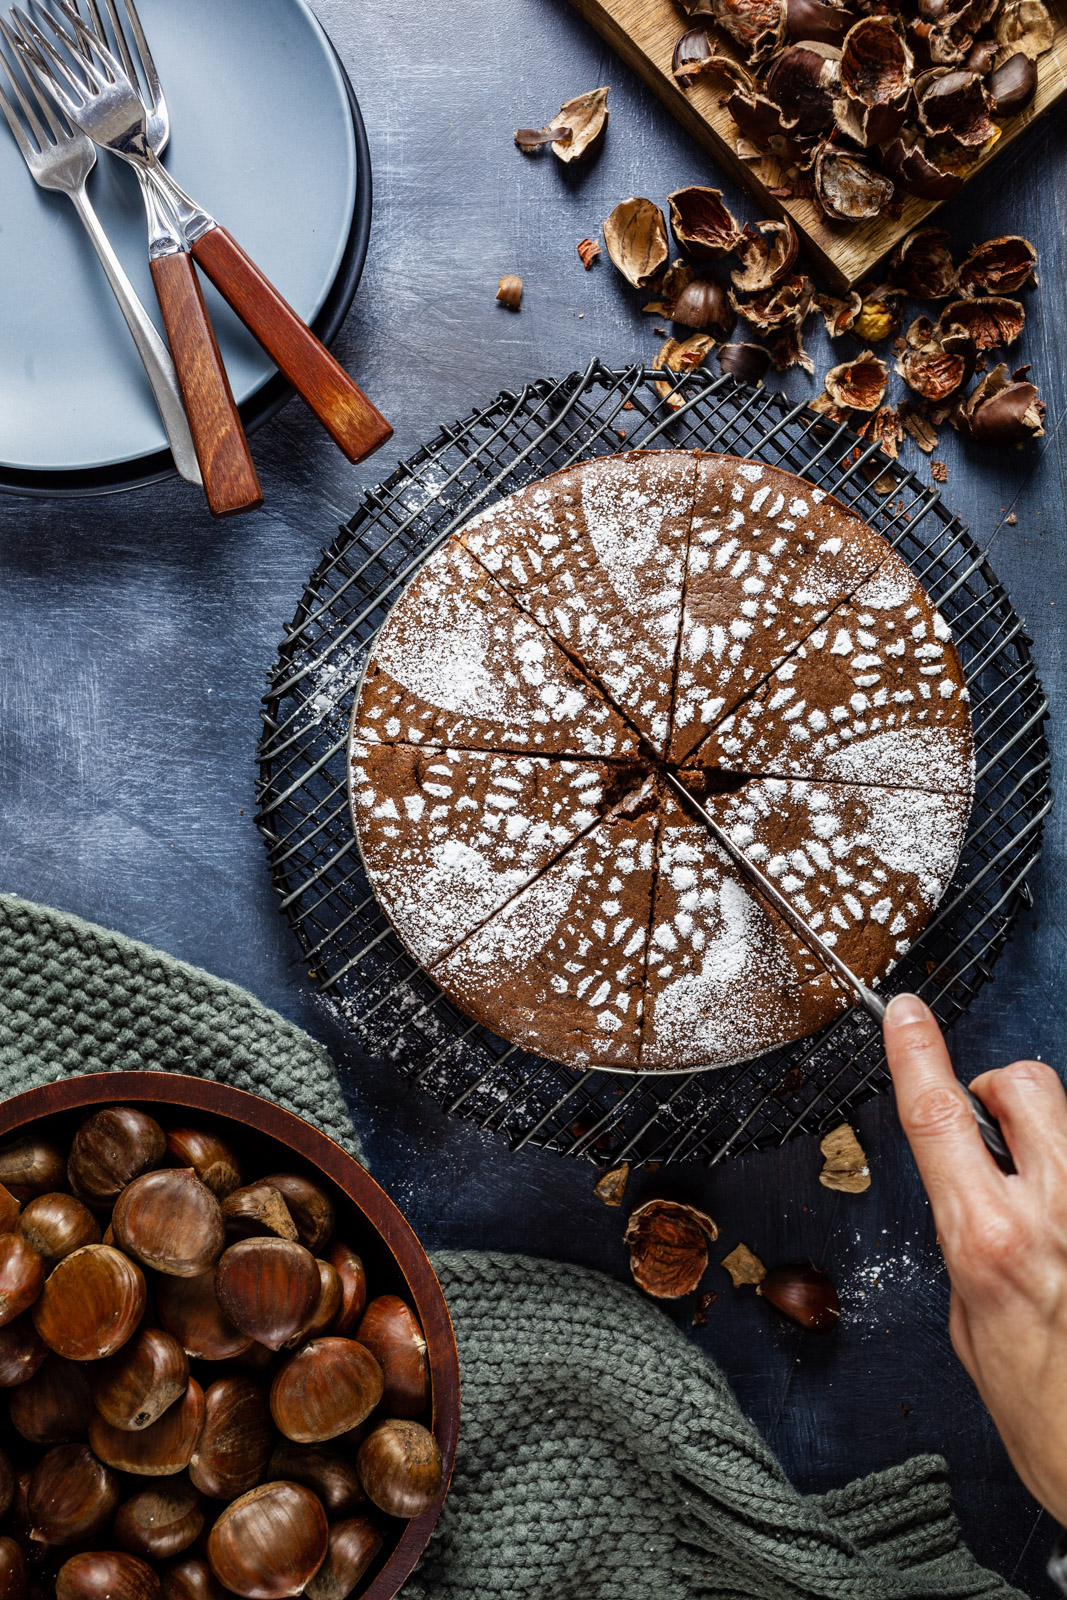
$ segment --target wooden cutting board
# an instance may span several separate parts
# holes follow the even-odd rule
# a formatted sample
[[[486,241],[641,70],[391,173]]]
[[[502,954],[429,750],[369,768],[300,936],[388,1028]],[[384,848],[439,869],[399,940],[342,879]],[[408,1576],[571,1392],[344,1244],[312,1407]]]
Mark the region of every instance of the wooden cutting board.
[[[778,166],[772,158],[758,164],[740,160],[735,151],[737,128],[720,101],[724,89],[698,79],[688,90],[680,88],[671,74],[674,45],[687,24],[673,0],[570,0],[577,10],[645,81],[682,124],[758,203],[765,217],[788,215],[797,229],[811,265],[838,291],[872,276],[877,265],[900,240],[938,208],[938,203],[908,198],[899,217],[884,217],[857,226],[828,221],[810,200],[778,200],[768,192],[778,181]],[[1001,137],[973,168],[977,173],[1020,136],[1034,119],[1067,92],[1067,0],[1053,0],[1050,6],[1056,29],[1053,48],[1038,61],[1038,88],[1032,106],[1006,124]]]

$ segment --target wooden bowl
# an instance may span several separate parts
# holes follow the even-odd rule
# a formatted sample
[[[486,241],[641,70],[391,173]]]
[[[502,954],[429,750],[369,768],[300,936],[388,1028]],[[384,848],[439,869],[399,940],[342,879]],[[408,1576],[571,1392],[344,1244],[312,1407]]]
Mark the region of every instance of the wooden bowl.
[[[446,1302],[426,1253],[406,1219],[364,1168],[332,1140],[296,1115],[264,1099],[213,1081],[165,1072],[104,1072],[69,1078],[39,1087],[0,1103],[0,1144],[33,1129],[46,1130],[66,1146],[88,1111],[106,1104],[133,1104],[149,1109],[165,1127],[179,1121],[217,1129],[239,1153],[249,1178],[261,1172],[301,1169],[326,1184],[337,1209],[338,1235],[358,1251],[366,1264],[369,1294],[396,1292],[414,1305],[426,1337],[432,1389],[432,1427],[443,1458],[443,1484],[432,1509],[405,1523],[382,1518],[386,1538],[381,1552],[356,1594],[359,1600],[389,1600],[407,1579],[424,1549],[443,1507],[455,1459],[460,1417],[460,1380],[457,1348]],[[182,1115],[167,1116],[167,1107]]]

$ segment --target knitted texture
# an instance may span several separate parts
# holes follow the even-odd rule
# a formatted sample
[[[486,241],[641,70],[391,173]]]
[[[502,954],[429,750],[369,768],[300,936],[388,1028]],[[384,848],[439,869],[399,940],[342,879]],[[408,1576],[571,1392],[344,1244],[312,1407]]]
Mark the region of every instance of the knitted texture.
[[[655,1306],[629,1288],[583,1268],[504,1255],[445,1252],[432,1257],[456,1324],[463,1388],[460,1449],[451,1491],[437,1531],[404,1593],[411,1600],[853,1600],[1026,1600],[1019,1592],[979,1566],[960,1541],[941,1458],[921,1457],[823,1496],[800,1496],[739,1408],[724,1378]],[[268,1096],[297,1112],[358,1154],[333,1066],[321,1046],[245,992],[156,951],[62,913],[0,895],[0,1095],[78,1072],[145,1068],[193,1073]]]

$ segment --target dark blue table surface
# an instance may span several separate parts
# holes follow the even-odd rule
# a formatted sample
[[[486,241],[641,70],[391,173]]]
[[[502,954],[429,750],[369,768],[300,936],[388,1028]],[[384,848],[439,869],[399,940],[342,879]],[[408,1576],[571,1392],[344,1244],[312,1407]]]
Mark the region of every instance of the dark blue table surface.
[[[252,811],[259,701],[280,636],[320,551],[369,487],[443,424],[506,387],[583,365],[593,354],[618,364],[653,356],[660,340],[605,257],[586,275],[574,249],[620,199],[637,192],[657,200],[688,182],[723,184],[722,174],[563,0],[469,0],[443,14],[389,0],[317,0],[317,9],[349,69],[366,118],[374,161],[375,217],[368,267],[337,351],[396,426],[395,439],[373,462],[350,468],[297,402],[254,438],[267,507],[257,515],[215,525],[189,488],[176,482],[135,494],[75,503],[0,499],[0,755],[2,887],[83,914],[239,982],[325,1040],[334,1052],[373,1168],[429,1245],[563,1256],[625,1278],[624,1215],[594,1198],[592,1168],[533,1151],[518,1155],[443,1113],[389,1068],[366,1063],[310,997],[294,941],[278,913]],[[671,1186],[701,1202],[720,1223],[722,1254],[741,1238],[769,1262],[812,1255],[835,1274],[847,1313],[839,1335],[823,1342],[790,1329],[713,1265],[706,1283],[721,1295],[695,1339],[716,1360],[800,1487],[818,1491],[924,1450],[946,1454],[966,1535],[981,1558],[1038,1596],[1051,1525],[1020,1485],[946,1337],[947,1289],[929,1213],[889,1102],[878,1100],[855,1117],[875,1174],[871,1191],[855,1198],[821,1188],[814,1140],[718,1167],[672,1169]],[[1058,775],[1063,744],[1064,606],[1064,265],[1065,115],[1054,111],[942,213],[959,248],[989,234],[1022,231],[1039,245],[1042,287],[1030,297],[1022,349],[1048,402],[1047,437],[1027,452],[982,453],[946,430],[936,455],[950,466],[945,498],[970,523],[1026,620],[1052,707],[1051,734]],[[1054,814],[1034,887],[1036,903],[951,1045],[967,1075],[1027,1053],[1058,1063],[1067,1008],[1062,834]],[[603,82],[612,85],[610,133],[599,161],[579,173],[515,151],[512,130],[549,119],[563,99]],[[520,315],[494,303],[498,277],[514,270],[526,281]],[[831,362],[822,324],[809,340],[820,372]],[[728,182],[725,196],[741,219],[759,214]],[[794,372],[784,385],[792,395],[813,394],[813,383]],[[630,1200],[663,1180],[647,1174],[633,1184]]]

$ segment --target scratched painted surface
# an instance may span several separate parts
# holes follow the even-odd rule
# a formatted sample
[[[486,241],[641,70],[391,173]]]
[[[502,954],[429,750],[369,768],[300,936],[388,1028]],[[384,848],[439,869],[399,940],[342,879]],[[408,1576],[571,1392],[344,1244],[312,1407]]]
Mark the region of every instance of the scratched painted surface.
[[[622,364],[659,343],[606,259],[584,274],[574,248],[623,196],[718,180],[710,163],[561,0],[465,0],[444,25],[399,0],[319,0],[319,12],[343,55],[364,107],[375,162],[376,218],[365,281],[338,350],[397,427],[392,446],[363,468],[350,468],[296,403],[254,439],[268,506],[262,514],[215,526],[184,485],[74,505],[0,499],[0,884],[124,930],[238,982],[324,1037],[336,1052],[374,1168],[429,1244],[562,1255],[625,1276],[621,1215],[593,1198],[591,1169],[534,1153],[518,1157],[441,1112],[387,1069],[366,1066],[307,997],[295,945],[275,910],[262,847],[251,820],[258,702],[280,633],[323,546],[369,485],[443,423],[506,386],[578,366],[595,354]],[[1038,1596],[1051,1530],[1014,1476],[944,1333],[946,1292],[929,1216],[888,1102],[878,1101],[856,1118],[876,1176],[867,1196],[836,1196],[819,1187],[813,1141],[717,1169],[672,1172],[671,1187],[701,1200],[721,1224],[723,1253],[742,1238],[769,1262],[810,1255],[834,1271],[848,1314],[839,1336],[821,1343],[793,1332],[713,1266],[707,1284],[721,1293],[697,1339],[731,1376],[741,1400],[801,1486],[819,1490],[925,1449],[948,1454],[964,1529],[982,1558]],[[1043,450],[991,456],[945,436],[946,497],[984,541],[1034,635],[1039,667],[1052,697],[1054,754],[1063,746],[1064,466],[1058,440],[1065,407],[1064,237],[1056,206],[1067,182],[1067,113],[1057,113],[944,214],[960,246],[984,235],[1022,230],[1040,244],[1043,287],[1031,297],[1021,360],[1031,360],[1050,409]],[[1056,1061],[1063,1047],[1065,941],[1062,843],[1055,818],[1035,885],[1036,905],[952,1046],[970,1073],[1029,1052]],[[517,154],[511,131],[550,118],[564,98],[604,81],[612,85],[612,121],[602,159],[586,173]],[[520,272],[527,288],[519,316],[493,303],[502,272]],[[810,338],[817,362],[829,364],[822,331]],[[726,192],[739,217],[752,215],[738,193]],[[796,373],[789,392],[813,392]]]

